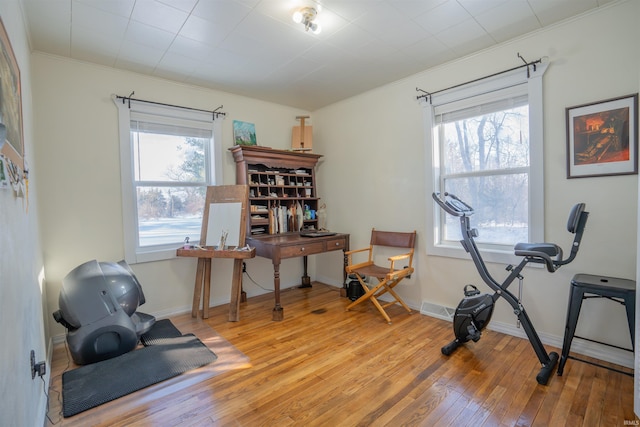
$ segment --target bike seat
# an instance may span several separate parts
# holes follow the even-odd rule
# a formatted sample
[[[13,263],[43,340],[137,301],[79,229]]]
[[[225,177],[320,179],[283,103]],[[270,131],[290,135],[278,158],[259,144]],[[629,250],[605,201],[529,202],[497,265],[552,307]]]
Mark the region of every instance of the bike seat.
[[[525,257],[535,262],[539,262],[545,264],[549,272],[553,272],[557,269],[558,265],[562,258],[562,250],[558,245],[551,243],[519,243],[514,246],[515,255]],[[556,260],[552,259],[553,256]]]
[[[562,253],[561,248],[555,244],[551,243],[517,243],[514,248],[515,254],[519,256],[531,255],[531,253],[538,252],[544,253],[550,257],[554,257]]]

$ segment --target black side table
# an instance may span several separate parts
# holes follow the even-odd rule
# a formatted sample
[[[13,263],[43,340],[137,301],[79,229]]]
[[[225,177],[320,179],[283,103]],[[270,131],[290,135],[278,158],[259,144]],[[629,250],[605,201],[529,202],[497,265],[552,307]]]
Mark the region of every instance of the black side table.
[[[562,375],[565,364],[568,358],[592,364],[629,375],[628,373],[569,355],[571,344],[574,337],[633,352],[635,341],[635,298],[636,282],[632,280],[585,274],[577,274],[572,278],[567,318],[563,343],[562,353],[559,364],[557,374]],[[632,345],[631,349],[625,348],[575,335],[576,328],[583,300],[590,298],[605,298],[621,304],[625,306]]]

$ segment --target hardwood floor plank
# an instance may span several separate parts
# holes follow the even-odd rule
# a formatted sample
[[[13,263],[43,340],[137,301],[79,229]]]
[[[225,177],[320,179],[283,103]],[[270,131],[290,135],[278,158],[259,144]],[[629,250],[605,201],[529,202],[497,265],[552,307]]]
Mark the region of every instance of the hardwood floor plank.
[[[574,414],[584,419],[586,413],[588,400],[592,389],[593,379],[596,369],[603,369],[587,364],[581,363],[582,374],[580,378],[580,381],[576,390],[570,411],[571,414]]]
[[[439,349],[453,339],[452,323],[415,313],[410,315],[400,306],[387,308],[393,322],[389,326],[371,304],[362,304],[347,313],[344,308],[352,301],[340,297],[338,288],[315,283],[312,288],[283,290],[280,294],[285,316],[282,322],[272,322],[273,295],[269,294],[251,298],[240,306],[240,322],[228,322],[228,305],[210,307],[208,320],[192,319],[190,313],[170,319],[182,333],[193,333],[216,352],[218,360],[207,368],[201,368],[66,419],[61,418],[61,373],[74,367],[63,345],[55,346],[53,353],[49,413],[56,426],[272,426],[474,426],[611,426],[637,420],[633,412],[633,379],[628,376],[572,360],[567,363],[563,377],[552,376],[547,387],[536,384],[539,362],[527,340],[487,330],[479,342],[466,344],[449,356],[442,355]]]
[[[592,380],[592,388],[589,394],[585,414],[585,419],[590,425],[595,426],[601,425],[601,420],[604,409],[603,405],[604,403],[604,397],[606,390],[606,378],[609,374],[602,369],[596,369],[595,374]]]
[[[553,410],[550,419],[550,425],[559,425],[565,421],[569,416],[573,400],[580,380],[580,376],[573,368],[573,366],[567,365],[562,376],[556,378],[556,381],[560,380],[564,382],[564,386],[560,391],[560,392],[557,404]]]
[[[551,419],[556,407],[560,401],[560,387],[544,387],[544,395],[542,403],[531,425],[534,426],[546,427],[552,425]]]
[[[436,382],[422,394],[416,397],[412,403],[408,406],[406,411],[395,416],[388,425],[404,425],[429,426],[442,425],[444,416],[460,402],[464,402],[464,396],[460,393],[449,387],[443,384]]]

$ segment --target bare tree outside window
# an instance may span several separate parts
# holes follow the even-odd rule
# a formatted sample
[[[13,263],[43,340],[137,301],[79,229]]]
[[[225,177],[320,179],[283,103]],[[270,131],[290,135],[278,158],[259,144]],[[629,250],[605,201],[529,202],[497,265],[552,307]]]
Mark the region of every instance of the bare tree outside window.
[[[527,241],[528,234],[529,138],[528,105],[502,110],[447,122],[440,125],[439,133],[442,159],[441,190],[455,194],[472,205],[476,212],[474,221],[480,233],[477,241],[481,243],[501,245],[510,245],[520,241]],[[460,240],[459,228],[455,219],[448,216],[443,232],[443,240]]]
[[[181,243],[187,236],[192,241],[198,241],[200,232],[206,189],[205,145],[209,143],[209,139],[144,132],[131,132],[134,143],[134,151],[139,237],[139,247],[171,243]]]

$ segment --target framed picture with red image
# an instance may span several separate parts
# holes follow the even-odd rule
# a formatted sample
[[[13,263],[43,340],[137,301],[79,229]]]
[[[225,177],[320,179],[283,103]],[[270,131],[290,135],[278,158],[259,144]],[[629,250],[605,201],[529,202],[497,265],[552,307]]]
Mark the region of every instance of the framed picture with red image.
[[[638,93],[635,94],[577,106],[566,108],[567,144],[567,178],[575,178],[614,175],[638,174],[638,125],[637,121]]]
[[[20,72],[16,58],[7,33],[1,19],[0,20],[0,152],[7,157],[8,160],[14,164],[21,170],[24,168],[24,149],[22,115],[22,106]]]

